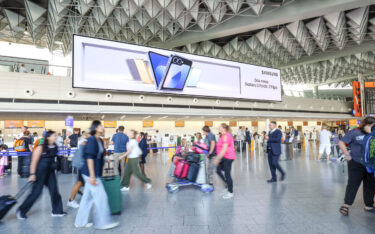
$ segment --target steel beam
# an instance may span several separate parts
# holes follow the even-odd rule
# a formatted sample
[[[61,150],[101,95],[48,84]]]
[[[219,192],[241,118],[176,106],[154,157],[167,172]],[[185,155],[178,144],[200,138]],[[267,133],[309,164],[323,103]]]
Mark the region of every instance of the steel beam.
[[[190,31],[184,32],[169,41],[161,43],[150,43],[154,46],[168,48],[172,48],[192,43],[214,39],[251,31],[301,20],[324,15],[333,12],[340,11],[344,11],[369,5],[374,4],[375,0],[296,0],[278,9],[265,13],[257,17],[237,16],[213,28],[203,32],[197,31]]]
[[[345,48],[342,50],[337,50],[328,52],[320,53],[315,55],[302,58],[296,61],[294,61],[290,63],[278,66],[279,69],[283,69],[296,66],[307,64],[314,63],[331,59],[348,56],[356,54],[375,50],[375,43],[372,41],[367,41],[358,46],[359,45],[354,45],[351,47]]]

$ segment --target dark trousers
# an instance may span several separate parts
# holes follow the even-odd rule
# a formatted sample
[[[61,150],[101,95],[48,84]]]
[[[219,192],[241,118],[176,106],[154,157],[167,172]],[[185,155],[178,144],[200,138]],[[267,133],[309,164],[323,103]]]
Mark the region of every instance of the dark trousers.
[[[279,164],[279,161],[280,155],[274,155],[270,149],[268,152],[268,160],[271,173],[272,177],[273,180],[277,180],[276,172],[276,168],[283,176],[285,173]]]
[[[368,173],[365,166],[353,160],[348,162],[348,183],[346,189],[345,198],[344,200],[346,205],[352,205],[355,199],[357,192],[362,181],[363,181],[363,196],[364,202],[367,207],[373,207],[374,202],[375,188],[375,179],[373,173]]]
[[[32,190],[31,192],[19,208],[20,212],[24,215],[30,210],[32,206],[42,193],[44,185],[47,186],[50,194],[52,206],[52,213],[57,214],[62,214],[63,210],[62,200],[58,190],[57,179],[54,171],[53,160],[45,158],[41,158],[38,164],[37,169],[36,176],[36,180],[33,184]]]
[[[232,193],[233,193],[233,183],[231,175],[231,172],[232,164],[234,160],[227,159],[223,157],[220,163],[217,167],[216,171],[219,176],[226,184],[229,192]],[[223,173],[222,171],[224,171],[224,175]]]
[[[17,169],[17,174],[20,175],[21,175],[23,163],[24,156],[18,156],[17,159],[18,164]]]

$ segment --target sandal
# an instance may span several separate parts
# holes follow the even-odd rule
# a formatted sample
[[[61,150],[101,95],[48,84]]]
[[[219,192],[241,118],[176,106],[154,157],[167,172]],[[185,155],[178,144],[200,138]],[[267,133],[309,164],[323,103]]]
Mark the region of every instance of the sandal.
[[[341,206],[339,212],[340,210],[340,212],[342,215],[347,216],[349,215],[349,208],[345,206]]]

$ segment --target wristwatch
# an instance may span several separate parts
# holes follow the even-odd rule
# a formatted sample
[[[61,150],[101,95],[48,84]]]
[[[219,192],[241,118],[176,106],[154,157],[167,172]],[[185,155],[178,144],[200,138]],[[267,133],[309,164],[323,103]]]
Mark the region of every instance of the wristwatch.
[[[30,175],[36,175],[36,173],[30,173]]]

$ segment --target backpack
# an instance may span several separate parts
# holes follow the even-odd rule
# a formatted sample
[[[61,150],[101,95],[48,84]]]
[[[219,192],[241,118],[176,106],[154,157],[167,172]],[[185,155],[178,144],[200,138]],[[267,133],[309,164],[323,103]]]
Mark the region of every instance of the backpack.
[[[26,147],[26,143],[24,139],[25,138],[21,138],[17,140],[16,140],[13,146],[14,150],[14,151],[19,152],[25,152],[27,151]]]
[[[78,169],[78,170],[82,169],[85,164],[84,153],[86,145],[86,142],[83,142],[78,148],[74,154],[72,161],[72,166]]]
[[[43,144],[44,140],[44,138],[39,138],[41,139],[37,139],[34,144],[34,148],[35,150],[38,146]]]
[[[362,152],[365,152],[361,155],[363,156],[362,161],[367,168],[371,170],[375,170],[375,136],[369,135],[367,139],[365,138],[367,140],[364,140],[363,145],[364,147]]]

